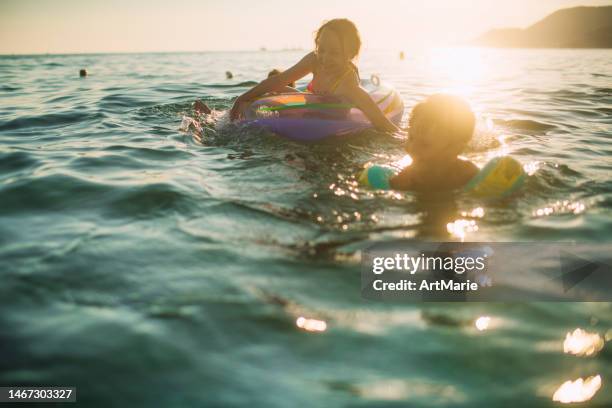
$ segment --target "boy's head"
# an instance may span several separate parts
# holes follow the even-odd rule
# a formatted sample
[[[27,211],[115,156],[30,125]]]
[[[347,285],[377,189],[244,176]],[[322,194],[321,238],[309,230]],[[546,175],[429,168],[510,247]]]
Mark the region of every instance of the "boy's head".
[[[281,71],[277,69],[272,69],[268,74],[267,78],[268,77],[269,78],[276,75],[278,75],[283,71]],[[295,82],[292,82],[287,85],[294,88],[295,88]]]
[[[463,151],[473,135],[475,124],[475,116],[467,102],[457,96],[442,94],[437,94],[429,97],[424,101],[417,104],[412,110],[409,121],[409,137],[406,150],[414,159],[436,160],[442,158],[455,157]]]

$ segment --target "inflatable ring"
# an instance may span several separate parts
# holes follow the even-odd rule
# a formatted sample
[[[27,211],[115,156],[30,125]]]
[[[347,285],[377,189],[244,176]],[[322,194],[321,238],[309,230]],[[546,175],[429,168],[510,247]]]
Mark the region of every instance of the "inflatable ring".
[[[346,103],[337,97],[317,95],[309,93],[298,92],[294,93],[265,96],[252,102],[243,113],[244,117],[243,123],[265,128],[274,133],[292,140],[307,142],[319,141],[334,136],[350,134],[373,127],[371,123],[361,110],[357,109],[354,105]],[[368,83],[363,85],[371,97],[389,120],[398,125],[403,114],[404,108],[403,101],[397,92],[389,85]]]

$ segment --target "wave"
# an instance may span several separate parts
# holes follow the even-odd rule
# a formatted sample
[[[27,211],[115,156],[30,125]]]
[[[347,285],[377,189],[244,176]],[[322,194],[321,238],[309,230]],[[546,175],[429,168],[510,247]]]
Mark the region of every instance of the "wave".
[[[612,88],[608,87],[595,87],[594,89],[593,87],[593,92],[597,94],[602,94],[600,95],[605,96],[612,97]]]
[[[24,116],[2,123],[0,121],[0,131],[13,130],[18,130],[26,128],[34,128],[38,127],[49,128],[53,128],[67,126],[75,124],[102,119],[106,117],[104,113],[100,112],[87,112],[76,110],[67,111],[58,113],[52,113],[36,116]]]
[[[558,164],[547,162],[532,176],[528,177],[524,190],[527,197],[549,197],[553,194],[564,194],[573,189],[576,184],[576,180],[582,177],[582,173],[573,169],[569,166],[565,164]]]
[[[39,162],[31,156],[33,155],[20,151],[14,152],[4,152],[0,153],[0,173],[3,177],[11,173],[35,167]]]
[[[34,178],[25,178],[15,182],[1,186],[0,191],[2,198],[0,202],[0,209],[2,213],[39,212],[45,212],[55,210],[69,211],[74,210],[78,211],[87,208],[97,208],[101,199],[114,190],[112,186],[94,182],[66,174],[54,174],[46,176],[38,176]]]
[[[181,191],[171,184],[167,183],[157,183],[142,186],[132,187],[121,187],[118,191],[116,186],[112,199],[101,209],[106,213],[110,213],[110,215],[124,217],[147,218],[157,216],[166,215],[170,212],[177,212],[184,215],[192,212],[197,207],[196,197],[192,197],[186,192]]]
[[[115,93],[102,97],[98,102],[98,106],[103,109],[129,108],[133,108],[153,105],[153,102],[143,101],[131,96],[126,95],[122,93]]]
[[[169,146],[164,148],[154,148],[114,144],[106,147],[102,150],[109,152],[122,152],[124,158],[139,159],[160,161],[162,162],[176,160],[191,157],[192,153],[178,149],[173,146]]]
[[[529,130],[541,132],[545,132],[556,128],[556,126],[548,123],[540,122],[534,120],[522,119],[513,119],[509,120],[497,119],[493,121],[499,125],[512,129]]]
[[[7,85],[0,85],[0,91],[8,92],[12,92],[17,91],[23,89],[20,87],[13,86]]]
[[[607,115],[612,116],[612,108],[604,107],[597,107],[599,108],[595,108],[594,110],[605,115]]]
[[[258,84],[260,82],[254,81],[246,81],[235,84],[202,84],[201,86],[208,88],[233,88],[240,87],[253,86]]]

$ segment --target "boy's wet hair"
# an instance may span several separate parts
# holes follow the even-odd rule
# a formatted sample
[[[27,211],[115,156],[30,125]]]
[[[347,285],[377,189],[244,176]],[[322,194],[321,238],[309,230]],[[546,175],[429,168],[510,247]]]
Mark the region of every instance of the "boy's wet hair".
[[[413,109],[410,116],[409,123],[410,128],[418,127],[425,128],[435,125],[445,135],[457,143],[462,144],[467,144],[473,136],[475,125],[475,116],[468,103],[461,98],[453,95],[443,94],[436,94],[429,97],[424,101],[417,104]]]
[[[283,71],[280,70],[275,68],[270,71],[269,72],[267,77],[269,78],[273,76],[278,75]],[[295,82],[292,82],[287,85],[294,88],[295,88]]]
[[[345,18],[333,19],[326,22],[315,32],[315,45],[318,46],[319,41],[321,34],[324,29],[328,29],[335,33],[339,39],[345,55],[349,60],[353,60],[359,53],[361,46],[361,39],[357,28],[353,22]]]

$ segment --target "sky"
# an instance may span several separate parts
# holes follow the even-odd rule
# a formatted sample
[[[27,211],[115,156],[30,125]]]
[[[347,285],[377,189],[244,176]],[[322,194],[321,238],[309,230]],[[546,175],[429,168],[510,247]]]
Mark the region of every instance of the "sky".
[[[354,21],[361,32],[364,49],[380,49],[397,50],[450,45],[473,38],[492,28],[527,27],[556,10],[581,5],[597,6],[612,5],[612,0],[317,0],[306,1],[285,0],[73,0],[0,0],[0,54],[204,51],[243,50],[297,48],[312,49],[313,33],[324,20],[343,16]]]

